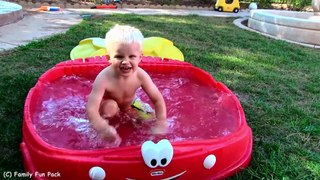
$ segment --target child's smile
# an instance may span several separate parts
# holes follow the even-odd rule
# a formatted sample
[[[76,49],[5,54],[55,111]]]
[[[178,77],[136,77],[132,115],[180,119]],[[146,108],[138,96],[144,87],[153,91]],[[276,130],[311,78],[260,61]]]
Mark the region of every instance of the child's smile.
[[[120,70],[124,73],[129,73],[132,69],[132,67],[130,66],[125,65],[121,65],[120,68]]]

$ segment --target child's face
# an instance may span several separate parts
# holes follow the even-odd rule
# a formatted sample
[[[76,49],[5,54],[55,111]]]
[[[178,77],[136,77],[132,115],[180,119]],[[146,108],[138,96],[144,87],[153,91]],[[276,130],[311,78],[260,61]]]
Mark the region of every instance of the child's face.
[[[112,43],[108,49],[108,51],[110,58],[110,62],[111,64],[119,74],[120,75],[124,76],[128,76],[132,74],[137,70],[139,62],[141,61],[142,50],[140,44],[138,43]]]

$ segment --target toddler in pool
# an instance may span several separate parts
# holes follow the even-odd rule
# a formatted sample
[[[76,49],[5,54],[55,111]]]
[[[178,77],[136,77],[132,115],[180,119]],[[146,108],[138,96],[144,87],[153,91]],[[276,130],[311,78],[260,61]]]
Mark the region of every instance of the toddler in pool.
[[[99,73],[94,82],[92,90],[89,96],[86,109],[89,120],[95,130],[104,138],[115,143],[120,142],[120,138],[115,128],[108,123],[108,119],[113,117],[120,111],[130,111],[134,105],[140,104],[138,108],[142,108],[142,110],[152,113],[152,109],[146,105],[141,104],[136,96],[137,89],[141,87],[146,93],[155,106],[155,115],[156,121],[155,125],[152,129],[152,134],[165,134],[168,128],[166,106],[162,95],[148,74],[137,65],[140,63],[142,55],[142,43],[144,38],[139,29],[126,25],[116,25],[105,34],[107,52],[110,57],[109,61],[111,64]]]

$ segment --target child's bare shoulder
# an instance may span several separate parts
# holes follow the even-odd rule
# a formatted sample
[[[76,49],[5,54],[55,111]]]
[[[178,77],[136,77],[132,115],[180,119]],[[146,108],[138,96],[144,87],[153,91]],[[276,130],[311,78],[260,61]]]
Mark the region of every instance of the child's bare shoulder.
[[[150,75],[144,70],[143,69],[139,67],[138,72],[138,77],[141,83],[144,84],[145,82],[149,82],[151,79]]]
[[[102,70],[97,76],[95,80],[95,83],[102,84],[104,85],[107,84],[108,80],[109,82],[109,77],[110,77],[112,72],[109,71],[112,71],[108,68],[106,68]]]
[[[110,76],[112,72],[111,73],[111,69],[107,67],[108,68],[105,68],[98,74],[96,78],[98,79],[102,79],[100,78],[104,79]]]
[[[147,72],[143,69],[139,67],[138,68],[137,73],[138,71],[138,76],[149,76]]]

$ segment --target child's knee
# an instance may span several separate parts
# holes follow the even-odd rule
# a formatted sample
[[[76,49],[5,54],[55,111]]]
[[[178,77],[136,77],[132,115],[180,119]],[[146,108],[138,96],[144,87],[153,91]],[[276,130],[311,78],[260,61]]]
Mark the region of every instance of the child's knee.
[[[109,99],[110,100],[105,100],[101,105],[100,110],[101,116],[104,118],[110,118],[114,116],[118,113],[119,109],[117,102],[113,100]]]

